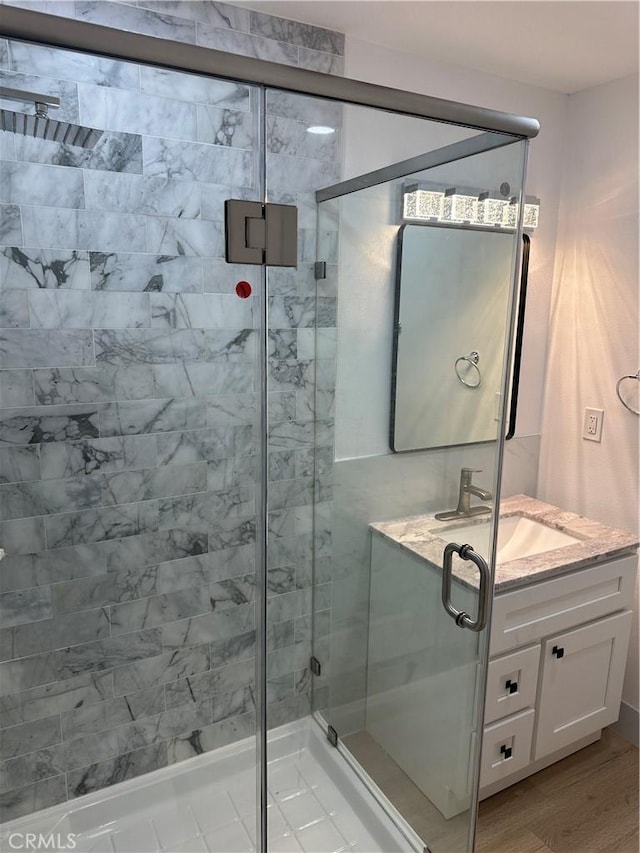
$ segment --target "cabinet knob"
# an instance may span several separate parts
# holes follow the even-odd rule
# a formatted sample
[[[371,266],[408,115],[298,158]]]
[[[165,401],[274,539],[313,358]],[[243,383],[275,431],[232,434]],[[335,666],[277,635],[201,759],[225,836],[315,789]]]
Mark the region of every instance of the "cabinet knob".
[[[507,747],[506,745],[502,745],[500,748],[500,753],[503,755],[504,759],[509,759],[512,755],[512,747]]]
[[[564,657],[564,648],[556,645],[552,648],[552,654],[556,656],[558,660]]]
[[[505,687],[509,692],[511,694],[515,694],[518,690],[518,682],[514,681],[512,682],[509,678],[505,683]]]

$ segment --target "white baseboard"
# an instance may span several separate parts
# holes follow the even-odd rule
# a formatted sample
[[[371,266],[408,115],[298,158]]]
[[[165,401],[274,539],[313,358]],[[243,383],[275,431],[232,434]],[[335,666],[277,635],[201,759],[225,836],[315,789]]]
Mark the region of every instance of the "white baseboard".
[[[622,701],[620,708],[619,720],[611,726],[611,729],[625,739],[632,743],[637,747],[640,746],[640,715],[638,709]]]

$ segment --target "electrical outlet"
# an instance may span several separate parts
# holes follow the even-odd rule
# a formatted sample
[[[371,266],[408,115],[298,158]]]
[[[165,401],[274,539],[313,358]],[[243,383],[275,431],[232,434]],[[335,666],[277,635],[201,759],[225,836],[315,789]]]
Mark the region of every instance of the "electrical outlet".
[[[582,435],[583,439],[592,441],[601,442],[602,438],[602,433],[604,413],[603,409],[585,408],[584,412],[583,431]]]

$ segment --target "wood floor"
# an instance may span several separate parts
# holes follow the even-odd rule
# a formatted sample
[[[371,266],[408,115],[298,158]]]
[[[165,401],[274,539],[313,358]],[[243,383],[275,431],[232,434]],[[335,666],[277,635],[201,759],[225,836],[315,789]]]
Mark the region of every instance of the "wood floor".
[[[621,853],[639,853],[638,818],[638,749],[609,730],[604,730],[601,740],[481,803],[476,842],[476,853]]]
[[[475,853],[639,853],[638,814],[638,749],[609,730],[605,730],[600,741],[480,803]],[[447,822],[395,763],[365,731],[345,738],[345,744],[434,853],[460,853],[466,849],[467,813]]]

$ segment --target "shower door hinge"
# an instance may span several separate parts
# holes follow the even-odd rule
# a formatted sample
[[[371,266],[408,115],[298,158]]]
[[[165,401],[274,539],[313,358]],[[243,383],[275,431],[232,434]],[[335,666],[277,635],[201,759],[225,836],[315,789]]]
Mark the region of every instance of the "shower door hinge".
[[[310,661],[310,670],[314,676],[321,676],[321,664],[319,660],[315,656],[311,656]]]
[[[316,261],[314,265],[314,276],[316,280],[326,279],[327,273],[327,265],[326,261]]]
[[[293,267],[297,266],[297,210],[295,206],[230,199],[225,202],[225,258],[228,263],[236,263]]]
[[[333,726],[328,725],[327,730],[327,738],[333,747],[337,747],[338,743],[338,736],[337,732]]]

